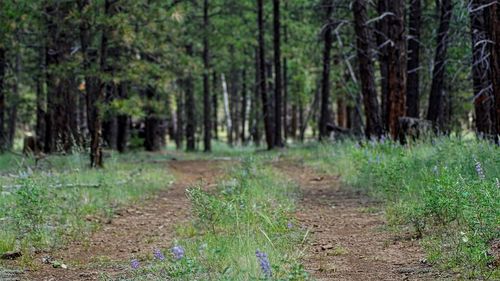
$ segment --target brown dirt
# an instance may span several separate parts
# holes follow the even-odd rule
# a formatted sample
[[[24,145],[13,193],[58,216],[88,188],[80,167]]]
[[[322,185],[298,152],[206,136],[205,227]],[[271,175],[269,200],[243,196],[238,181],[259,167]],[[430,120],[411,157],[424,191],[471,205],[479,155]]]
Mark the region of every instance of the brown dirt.
[[[308,229],[310,234],[304,262],[307,271],[317,280],[418,280],[441,280],[446,279],[425,263],[424,254],[417,241],[409,239],[403,239],[395,234],[385,230],[386,222],[378,204],[361,192],[342,186],[338,177],[321,174],[295,163],[281,162],[277,167],[300,185],[302,196],[296,216],[302,226]]]
[[[175,227],[190,218],[190,205],[185,195],[185,189],[193,184],[201,183],[206,187],[215,184],[219,176],[223,174],[223,161],[198,161],[168,161],[168,171],[174,175],[176,180],[168,189],[160,192],[152,199],[145,202],[139,206],[130,207],[118,212],[112,220],[103,225],[101,229],[89,237],[88,241],[76,241],[61,249],[49,254],[56,260],[68,265],[68,269],[56,269],[48,264],[43,264],[40,259],[48,254],[41,254],[35,261],[39,266],[39,270],[26,272],[20,276],[21,280],[59,281],[82,280],[98,280],[103,273],[112,276],[128,271],[130,259],[144,257],[151,254],[155,248],[166,248],[171,246],[175,233]]]

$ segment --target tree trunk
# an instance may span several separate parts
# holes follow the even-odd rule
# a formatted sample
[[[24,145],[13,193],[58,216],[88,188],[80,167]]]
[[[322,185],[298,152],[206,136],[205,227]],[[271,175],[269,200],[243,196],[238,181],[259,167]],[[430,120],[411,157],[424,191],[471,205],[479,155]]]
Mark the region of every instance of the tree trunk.
[[[93,168],[103,168],[102,142],[102,125],[100,108],[99,107],[103,101],[102,94],[101,83],[95,75],[88,74],[85,78],[86,106],[87,112],[87,121],[90,137],[90,166]],[[97,52],[89,50],[90,45],[92,41],[91,34],[93,34],[90,29],[90,20],[86,18],[82,18],[80,24],[80,37],[81,49],[83,57],[83,68],[85,72],[89,72],[93,64],[97,63]],[[78,2],[81,14],[90,3],[89,0],[82,0]],[[103,55],[105,55],[106,44],[107,42],[105,38],[101,38],[101,51],[104,51]],[[105,3],[105,12],[107,13],[109,9],[109,4],[107,0]],[[101,59],[101,70],[104,62]]]
[[[387,100],[387,127],[393,139],[396,139],[398,134],[399,118],[406,116],[406,83],[407,65],[406,48],[405,23],[404,18],[405,4],[405,0],[393,0],[389,2],[388,11],[392,15],[387,17],[388,25],[388,34],[389,40],[393,43],[387,45],[388,70],[387,75],[387,89],[388,93]]]
[[[427,119],[433,122],[435,126],[441,130],[444,126],[444,118],[443,114],[444,110],[444,77],[446,64],[445,64],[447,57],[447,52],[450,23],[453,10],[452,0],[441,0],[441,9],[440,22],[437,37],[437,45],[434,62],[432,83],[427,115]]]
[[[353,4],[353,9],[355,21],[355,30],[357,38],[357,51],[359,67],[359,71],[361,83],[361,87],[365,109],[366,121],[365,133],[368,138],[382,136],[383,130],[380,109],[378,103],[375,82],[373,61],[371,57],[371,49],[369,44],[372,40],[370,33],[366,24],[367,20],[367,0],[355,0]]]
[[[195,133],[196,130],[195,101],[194,84],[192,74],[190,71],[186,79],[186,100],[185,104],[186,120],[186,151],[194,151],[196,146]],[[193,56],[193,45],[187,45],[186,49],[188,56]]]
[[[421,28],[422,6],[422,0],[410,0],[409,28],[408,51],[407,89],[406,97],[407,115],[410,117],[419,118],[419,103],[420,81],[419,71],[420,67],[420,48]]]
[[[260,76],[259,66],[260,62],[259,57],[259,51],[256,47],[255,54],[255,79],[254,92],[252,106],[252,118],[253,122],[252,129],[252,137],[253,141],[256,146],[260,146],[260,141],[261,137],[260,130],[260,109],[259,111],[260,105],[259,101],[260,99]]]
[[[282,108],[283,104],[282,99],[282,81],[281,58],[281,32],[280,9],[280,0],[273,0],[273,10],[274,50],[275,81],[275,103],[274,107],[275,111],[274,122],[275,120],[274,129],[274,146],[279,147],[284,147],[282,136],[283,127],[282,126]]]
[[[494,97],[492,96],[491,81],[492,83],[490,68],[491,63],[490,58],[491,43],[489,43],[488,10],[487,8],[480,8],[489,0],[471,0],[470,5],[471,35],[472,42],[473,60],[472,70],[475,114],[475,118],[476,130],[481,137],[489,137],[493,136],[494,130],[494,119],[491,115],[494,104]]]
[[[493,93],[495,103],[491,114],[492,114],[495,126],[496,142],[498,144],[500,144],[500,3],[497,3],[489,7],[490,32],[490,36],[493,43],[491,55],[491,61]]]
[[[268,100],[267,91],[265,52],[264,27],[264,17],[263,0],[257,0],[258,24],[258,28],[259,68],[259,79],[260,91],[262,102],[262,110],[265,128],[266,141],[268,149],[272,149],[274,147],[273,134],[270,112],[270,105]]]
[[[322,5],[326,7],[325,16],[325,27],[323,31],[324,35],[323,65],[321,95],[321,105],[319,125],[319,139],[321,140],[329,136],[329,132],[327,126],[330,120],[329,101],[330,103],[330,86],[331,88],[330,79],[331,57],[331,51],[333,40],[332,27],[333,23],[331,17],[333,13],[333,5],[332,1],[325,0]]]
[[[209,17],[208,12],[209,6],[208,0],[204,0],[204,13],[203,17],[204,21],[203,47],[203,61],[204,65],[203,82],[204,118],[204,151],[207,152],[211,151],[211,135],[212,131],[211,127],[212,123],[211,118],[210,87],[209,80],[210,67],[209,38]]]
[[[68,61],[71,53],[72,45],[72,32],[68,31],[66,26],[73,4],[69,2],[64,2],[56,5],[50,5],[45,8],[45,15],[47,30],[47,45],[46,54],[48,74],[47,79],[48,96],[47,105],[46,134],[45,151],[49,153],[57,151],[61,151],[70,152],[77,136],[74,137],[71,122],[73,117],[75,105],[75,100],[70,90],[72,83],[69,73],[62,73],[58,67]]]
[[[176,129],[176,136],[175,141],[177,150],[180,150],[182,147],[183,138],[185,133],[184,126],[184,110],[183,110],[185,107],[183,99],[183,90],[179,91],[178,92],[176,99],[176,108],[177,106],[176,115],[176,122],[177,120]],[[184,88],[185,86],[183,82],[179,82],[179,84],[182,84],[180,88]]]
[[[246,72],[246,68],[243,68],[242,73],[242,85],[241,106],[240,116],[241,120],[241,128],[240,135],[241,143],[244,144],[246,143],[246,135],[245,128],[246,130],[247,112],[247,89]]]
[[[377,6],[377,10],[378,14],[381,18],[377,21],[376,26],[377,30],[376,34],[378,59],[379,61],[381,81],[381,113],[382,125],[385,130],[389,129],[387,127],[388,121],[387,117],[388,87],[388,67],[389,65],[388,50],[387,46],[391,44],[389,37],[388,31],[389,27],[388,22],[388,15],[387,15],[389,3],[392,0],[378,0]]]
[[[145,123],[145,132],[144,147],[146,151],[160,151],[164,142],[165,135],[165,131],[163,128],[163,120],[159,117],[157,112],[155,112],[153,104],[160,102],[157,94],[155,89],[151,86],[147,86],[145,90],[145,95],[147,99],[147,105],[145,109],[146,114]]]
[[[283,57],[283,93],[284,97],[283,106],[283,128],[285,145],[288,138],[289,129],[288,122],[288,105],[289,101],[288,82],[288,64],[287,53]],[[288,25],[286,21],[283,27],[284,37],[284,43],[286,47],[288,43]],[[288,13],[288,1],[285,1],[285,13]]]
[[[228,142],[231,146],[233,142],[232,135],[233,127],[232,118],[229,106],[229,96],[228,89],[224,73],[221,74],[221,79],[223,94],[224,109],[226,124],[226,128],[228,140]]]
[[[217,74],[214,70],[212,80],[213,86],[212,84],[213,89],[212,94],[212,113],[213,131],[213,135],[215,140],[218,140],[218,101],[217,97],[218,87],[217,88],[218,83]]]
[[[36,78],[36,125],[35,129],[36,133],[36,143],[39,150],[44,151],[44,144],[46,127],[45,125],[46,103],[45,82],[45,74],[46,70],[45,65],[45,47],[40,47],[38,57],[38,62],[39,66],[38,71]]]
[[[1,45],[0,47],[0,152],[4,150],[5,148],[6,139],[5,128],[5,96],[4,89],[5,79],[6,57],[6,51]]]

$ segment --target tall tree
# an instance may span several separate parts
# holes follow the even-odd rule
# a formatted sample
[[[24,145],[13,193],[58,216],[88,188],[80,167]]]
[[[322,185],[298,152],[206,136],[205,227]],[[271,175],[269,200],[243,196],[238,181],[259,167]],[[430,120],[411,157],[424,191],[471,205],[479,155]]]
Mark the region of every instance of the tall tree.
[[[434,62],[432,78],[432,82],[427,115],[427,119],[433,122],[437,128],[442,129],[445,121],[444,118],[444,77],[446,64],[448,44],[449,42],[449,33],[450,25],[453,9],[453,5],[452,0],[442,0],[440,7],[440,22],[437,37],[437,44]]]
[[[211,135],[212,131],[211,126],[212,126],[211,115],[210,85],[209,81],[210,67],[210,61],[209,38],[209,0],[204,0],[203,11],[203,26],[204,30],[203,39],[203,62],[204,66],[203,79],[203,86],[204,124],[204,151],[207,152],[211,151]]]
[[[387,82],[387,107],[386,111],[387,123],[387,127],[392,137],[396,139],[399,123],[399,118],[406,115],[406,77],[407,67],[406,46],[405,23],[404,18],[405,4],[405,0],[393,0],[388,2],[388,12],[391,14],[387,18],[388,25],[387,34],[391,43],[386,46],[388,63],[386,84]]]
[[[491,43],[488,24],[488,10],[485,5],[490,0],[472,0],[469,5],[471,25],[472,53],[473,62],[472,67],[473,87],[476,131],[483,136],[492,136],[494,129],[494,119],[492,115],[493,112],[494,100],[492,93],[492,81],[490,65],[491,65],[491,55],[490,51],[492,46]]]
[[[495,101],[493,113],[492,112],[495,125],[496,140],[497,144],[500,144],[500,3],[497,1],[489,7],[489,16],[490,24],[489,22],[491,42],[493,42],[491,58],[492,80],[494,101]]]
[[[353,8],[355,27],[359,68],[359,74],[361,82],[361,89],[363,97],[366,119],[365,133],[368,138],[373,137],[378,137],[382,136],[383,132],[382,122],[380,110],[377,97],[374,72],[374,67],[372,57],[372,52],[370,44],[372,40],[371,34],[368,28],[367,23],[368,19],[367,14],[367,0],[355,0],[353,4]]]
[[[388,10],[390,0],[378,0],[377,5],[377,10],[379,17],[376,23],[376,37],[378,58],[380,70],[381,88],[381,116],[384,128],[384,129],[388,129],[387,126],[388,121],[387,116],[387,105],[389,92],[388,88],[389,84],[388,81],[388,69],[389,65],[388,50],[388,45],[393,43],[389,40],[389,26],[388,17],[391,16],[390,12]]]
[[[196,145],[195,134],[196,130],[195,101],[194,84],[193,77],[190,69],[186,78],[185,86],[186,98],[185,102],[186,122],[186,151],[193,151],[196,149]],[[189,44],[186,47],[187,56],[193,57],[193,45]]]
[[[331,18],[333,13],[333,4],[331,0],[325,0],[321,3],[325,9],[325,23],[323,31],[322,29],[324,43],[322,64],[323,68],[321,87],[321,104],[319,126],[319,136],[320,140],[328,137],[328,132],[327,125],[331,118],[330,117],[329,105],[330,99],[330,90],[331,86],[330,79],[331,57],[331,52],[333,40],[333,36],[332,32],[333,28],[333,22]]]
[[[1,46],[0,44],[0,151],[1,151],[6,148],[5,147],[6,136],[5,131],[5,95],[4,90],[5,80],[6,58],[6,51],[2,44]]]
[[[420,54],[422,10],[422,0],[409,0],[410,2],[409,16],[408,47],[407,83],[406,96],[407,115],[418,119],[419,115],[420,75],[419,76],[420,68]]]
[[[283,127],[282,126],[282,108],[283,104],[282,99],[282,80],[281,57],[281,31],[280,8],[280,0],[273,0],[273,19],[274,41],[274,55],[275,77],[275,86],[274,88],[275,92],[274,96],[275,98],[275,102],[274,107],[275,111],[274,122],[275,120],[274,129],[274,146],[279,147],[284,147],[282,136]]]
[[[266,69],[265,56],[264,24],[264,13],[263,0],[257,0],[257,14],[258,30],[259,68],[258,70],[259,74],[259,79],[260,91],[262,102],[262,111],[264,119],[266,141],[268,149],[272,149],[274,146],[273,133],[271,114],[270,110],[271,108],[268,100],[267,91]]]

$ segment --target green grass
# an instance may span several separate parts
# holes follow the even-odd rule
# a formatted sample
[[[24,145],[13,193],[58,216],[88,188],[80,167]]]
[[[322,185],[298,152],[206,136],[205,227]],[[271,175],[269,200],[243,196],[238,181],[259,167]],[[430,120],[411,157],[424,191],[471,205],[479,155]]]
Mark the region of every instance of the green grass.
[[[148,156],[143,153],[142,162],[138,164],[135,156],[131,154],[123,156],[113,155],[106,159],[106,170],[92,170],[87,168],[88,162],[87,156],[78,155],[64,156],[52,156],[42,160],[35,168],[33,159],[23,159],[19,156],[9,155],[0,157],[0,254],[7,251],[18,250],[23,251],[23,261],[29,263],[34,250],[44,250],[62,246],[66,241],[83,237],[99,226],[95,221],[96,217],[104,220],[116,209],[135,202],[152,194],[157,190],[167,187],[167,183],[174,179],[168,173],[166,166],[148,161]]]
[[[405,147],[389,142],[381,143],[365,142],[360,145],[354,142],[347,142],[330,145],[314,145],[290,150],[289,156],[328,173],[339,174],[346,183],[357,188],[367,189],[375,196],[384,199],[387,204],[386,213],[390,224],[413,232],[415,237],[420,238],[428,254],[429,261],[447,270],[456,271],[468,278],[482,278],[491,280],[500,279],[500,270],[490,268],[492,258],[488,253],[492,240],[500,238],[500,148],[487,142],[444,137],[435,140],[431,143],[418,143]],[[485,177],[483,180],[476,170],[478,164],[484,172]]]
[[[152,256],[140,258],[142,265],[140,269],[130,273],[125,280],[260,280],[265,279],[256,257],[256,250],[267,253],[273,271],[271,280],[306,280],[307,276],[300,263],[302,244],[305,238],[305,233],[294,225],[293,216],[297,186],[285,181],[273,170],[265,167],[260,160],[246,158],[240,167],[235,167],[226,179],[219,184],[217,190],[209,193],[195,186],[189,189],[188,195],[192,203],[195,218],[192,222],[179,226],[177,233],[177,242],[171,246],[182,246],[185,250],[185,257],[177,261],[173,260],[169,249],[162,249],[168,258],[165,262],[155,261]]]

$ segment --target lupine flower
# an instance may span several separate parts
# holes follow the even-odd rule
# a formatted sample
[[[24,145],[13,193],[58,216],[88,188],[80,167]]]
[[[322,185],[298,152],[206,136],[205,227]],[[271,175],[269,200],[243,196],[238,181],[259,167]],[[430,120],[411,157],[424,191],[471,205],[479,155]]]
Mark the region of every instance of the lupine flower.
[[[140,266],[140,264],[138,260],[137,259],[133,259],[131,262],[131,267],[134,269],[138,269]]]
[[[156,259],[160,261],[164,261],[165,260],[165,256],[163,254],[159,249],[155,249],[153,253],[154,253],[155,260]]]
[[[259,263],[262,271],[263,273],[266,277],[270,277],[272,276],[272,272],[269,260],[267,254],[258,250],[256,252],[256,256]]]
[[[486,178],[484,172],[484,171],[480,162],[475,159],[475,168],[478,175],[481,180],[484,180]]]
[[[177,260],[179,260],[183,258],[185,253],[184,249],[180,246],[176,246],[172,248],[172,254],[174,255],[174,259]]]
[[[288,229],[292,229],[293,227],[293,223],[292,222],[288,222],[287,227]]]

